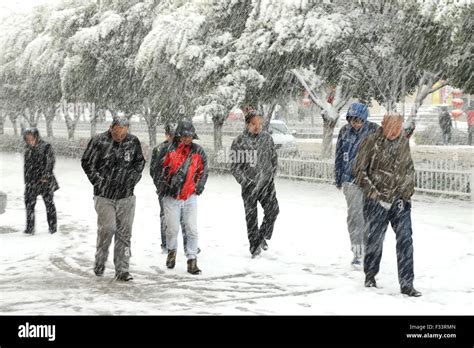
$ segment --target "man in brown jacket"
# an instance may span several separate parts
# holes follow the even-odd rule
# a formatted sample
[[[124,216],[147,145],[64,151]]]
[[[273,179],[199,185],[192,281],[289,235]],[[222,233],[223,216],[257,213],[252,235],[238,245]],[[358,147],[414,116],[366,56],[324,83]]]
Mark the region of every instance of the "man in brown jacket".
[[[397,114],[388,114],[383,117],[382,126],[375,133],[367,137],[360,147],[353,168],[353,174],[355,181],[365,193],[364,216],[369,226],[368,238],[364,263],[364,271],[366,275],[365,287],[376,287],[375,277],[378,273],[382,254],[384,237],[389,221],[396,235],[396,245],[398,268],[398,276],[402,294],[418,297],[422,294],[413,287],[414,274],[413,267],[413,252],[411,214],[411,197],[414,193],[415,181],[415,173],[408,140],[402,133],[403,117]]]

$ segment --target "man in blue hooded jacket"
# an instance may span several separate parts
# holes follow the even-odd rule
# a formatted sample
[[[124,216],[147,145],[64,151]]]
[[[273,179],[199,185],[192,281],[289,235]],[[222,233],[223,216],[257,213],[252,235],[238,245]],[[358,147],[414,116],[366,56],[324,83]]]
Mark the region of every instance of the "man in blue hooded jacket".
[[[363,215],[364,198],[362,190],[354,182],[354,178],[352,175],[352,166],[360,144],[367,136],[377,130],[378,125],[372,122],[368,121],[368,109],[365,104],[354,102],[349,107],[346,117],[348,124],[342,127],[339,133],[336,147],[335,162],[335,179],[336,187],[340,190],[342,189],[346,199],[348,208],[347,217],[348,230],[350,236],[351,246],[354,256],[352,263],[355,267],[361,265],[366,241],[368,228]]]

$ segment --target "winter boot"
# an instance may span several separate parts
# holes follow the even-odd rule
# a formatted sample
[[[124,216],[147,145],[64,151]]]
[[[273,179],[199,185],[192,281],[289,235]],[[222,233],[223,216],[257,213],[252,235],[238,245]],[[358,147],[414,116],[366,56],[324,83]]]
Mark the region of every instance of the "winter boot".
[[[190,273],[194,275],[200,274],[201,272],[197,265],[197,259],[195,258],[196,259],[191,259],[187,261],[188,269],[187,268],[188,273]]]
[[[175,267],[176,257],[176,249],[174,250],[168,250],[168,255],[166,263],[167,268],[171,269]]]
[[[354,257],[354,258],[351,263],[352,265],[353,266],[357,268],[361,267],[362,263],[362,259],[358,257]]]
[[[365,287],[375,287],[376,289],[377,285],[375,279],[373,276],[366,276],[365,283]]]
[[[256,248],[252,253],[252,259],[253,259],[259,256],[262,252],[262,248],[260,246]]]
[[[128,281],[133,280],[133,279],[132,275],[128,272],[119,272],[117,273],[116,274],[115,279],[119,281]]]
[[[407,287],[401,288],[401,293],[406,295],[410,297],[418,297],[422,296],[422,293],[418,291],[412,286],[411,287]]]
[[[94,268],[94,272],[96,276],[103,276],[105,268],[105,266],[103,265],[96,265]]]

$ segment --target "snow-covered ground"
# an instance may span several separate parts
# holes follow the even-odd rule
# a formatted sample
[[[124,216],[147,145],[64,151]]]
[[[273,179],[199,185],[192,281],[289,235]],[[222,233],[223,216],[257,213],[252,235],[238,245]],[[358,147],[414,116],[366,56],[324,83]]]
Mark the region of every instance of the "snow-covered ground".
[[[473,206],[471,202],[437,198],[419,195],[414,197],[413,214],[415,261],[415,286],[424,293],[422,298],[409,298],[400,294],[397,279],[394,235],[390,227],[387,234],[377,289],[363,287],[364,273],[351,268],[344,196],[332,186],[283,180],[277,180],[276,187],[281,210],[269,248],[260,259],[251,259],[248,250],[243,207],[238,186],[230,175],[211,175],[204,193],[199,199],[198,219],[201,253],[197,261],[203,272],[200,276],[187,275],[185,255],[180,249],[175,270],[165,269],[165,257],[160,250],[158,204],[153,185],[146,168],[143,178],[136,188],[137,206],[132,242],[131,272],[135,278],[132,283],[113,282],[112,248],[105,276],[98,279],[92,272],[96,234],[96,215],[93,207],[92,188],[82,171],[78,159],[58,159],[55,172],[61,187],[56,196],[60,231],[54,235],[48,234],[44,205],[38,198],[36,235],[29,237],[22,234],[25,221],[22,193],[22,155],[0,153],[0,191],[6,191],[9,199],[6,213],[0,216],[0,315],[111,314],[294,314],[351,315],[355,314],[406,315],[457,315],[474,313],[474,251]]]

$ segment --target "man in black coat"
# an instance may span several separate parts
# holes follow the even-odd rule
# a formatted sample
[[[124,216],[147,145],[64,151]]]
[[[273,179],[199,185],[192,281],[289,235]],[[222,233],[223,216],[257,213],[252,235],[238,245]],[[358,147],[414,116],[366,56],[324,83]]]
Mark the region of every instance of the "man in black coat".
[[[260,254],[262,249],[267,250],[268,246],[266,241],[271,239],[276,219],[279,212],[279,207],[275,190],[274,179],[277,169],[277,152],[272,137],[268,132],[262,130],[262,117],[257,111],[250,111],[245,116],[246,129],[233,141],[230,154],[231,171],[236,180],[241,186],[246,218],[248,238],[250,245],[250,252],[253,258]],[[259,201],[264,211],[263,221],[259,229],[258,223],[257,207]]]
[[[57,215],[54,203],[54,192],[60,188],[53,173],[55,161],[55,156],[51,145],[41,139],[38,129],[34,128],[26,128],[23,133],[25,143],[24,162],[24,176],[25,188],[24,197],[26,209],[27,226],[24,232],[25,233],[33,236],[35,228],[35,208],[37,196],[42,195],[46,208],[49,231],[52,234],[57,231]]]
[[[114,254],[114,261],[117,280],[127,281],[133,279],[129,272],[129,261],[131,254],[131,237],[135,208],[134,187],[141,178],[145,163],[140,141],[137,137],[128,133],[129,123],[126,118],[114,118],[109,130],[92,138],[88,144],[81,161],[82,167],[94,189],[94,202],[98,217],[98,233],[94,272],[98,276],[102,276],[104,272],[110,244],[113,237],[115,241]]]

